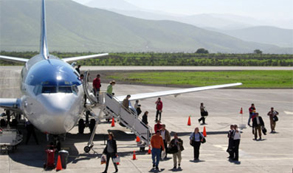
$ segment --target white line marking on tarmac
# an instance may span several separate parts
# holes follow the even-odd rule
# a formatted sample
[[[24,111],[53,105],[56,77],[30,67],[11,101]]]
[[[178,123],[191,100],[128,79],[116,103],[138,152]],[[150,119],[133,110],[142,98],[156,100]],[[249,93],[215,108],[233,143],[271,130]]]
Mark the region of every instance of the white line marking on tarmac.
[[[293,115],[293,112],[285,111],[283,112],[288,115]]]

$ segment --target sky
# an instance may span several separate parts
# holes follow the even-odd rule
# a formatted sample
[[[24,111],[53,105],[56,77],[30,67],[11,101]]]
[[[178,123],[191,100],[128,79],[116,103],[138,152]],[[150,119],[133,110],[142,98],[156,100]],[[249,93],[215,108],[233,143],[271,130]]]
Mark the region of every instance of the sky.
[[[207,14],[211,13],[224,14],[231,14],[243,16],[253,17],[257,19],[264,19],[269,18],[275,20],[285,20],[293,18],[293,0],[123,0],[143,9],[165,12],[173,14],[191,15],[196,14]],[[92,0],[73,0],[83,4],[88,2]]]

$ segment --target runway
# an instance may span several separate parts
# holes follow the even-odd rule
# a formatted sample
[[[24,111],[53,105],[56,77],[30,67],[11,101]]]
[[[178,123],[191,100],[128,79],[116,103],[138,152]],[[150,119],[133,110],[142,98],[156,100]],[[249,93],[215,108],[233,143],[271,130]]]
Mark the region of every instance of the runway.
[[[168,155],[168,160],[161,161],[159,167],[162,172],[204,172],[231,173],[239,172],[252,173],[256,172],[261,173],[269,173],[292,172],[293,154],[293,130],[292,126],[293,120],[293,94],[292,89],[218,89],[182,95],[177,97],[169,96],[161,98],[164,104],[162,116],[162,121],[170,132],[175,132],[179,133],[179,137],[183,139],[185,149],[182,153],[182,170],[172,170],[173,166],[172,156]],[[100,157],[104,147],[104,138],[109,130],[114,132],[117,138],[118,149],[118,153],[121,157],[121,162],[119,167],[119,172],[137,173],[154,172],[151,168],[152,167],[151,156],[146,153],[139,152],[136,146],[135,137],[130,131],[116,124],[115,127],[111,127],[109,123],[102,121],[97,130],[93,148],[97,153],[92,151],[88,154],[84,154],[83,147],[86,145],[89,138],[89,128],[85,129],[85,135],[78,135],[76,127],[66,135],[67,139],[63,143],[63,148],[70,152],[69,161],[66,169],[61,172],[85,172],[89,173],[96,172],[103,172],[105,165],[100,165]],[[257,110],[263,118],[267,128],[270,132],[269,119],[266,114],[272,106],[280,113],[276,128],[278,133],[263,135],[263,141],[254,141],[251,128],[247,127],[241,135],[239,163],[230,162],[227,160],[228,154],[226,151],[228,139],[226,133],[229,129],[229,124],[247,124],[248,113],[248,109],[251,103],[255,104]],[[36,145],[32,137],[28,145],[21,144],[15,153],[0,155],[0,171],[5,173],[38,172],[44,172],[42,166],[46,159],[45,149],[47,144],[45,140],[45,134],[39,133],[38,138],[42,141],[40,145]],[[200,162],[193,162],[193,149],[189,144],[189,135],[195,127],[199,127],[202,132],[203,126],[198,123],[199,113],[199,106],[202,101],[204,103],[209,113],[205,126],[207,130],[207,142],[201,145],[200,154]],[[152,86],[131,85],[121,84],[117,83],[114,87],[114,91],[116,95],[120,95],[178,89],[175,88]],[[156,99],[141,100],[142,111],[149,111],[149,124],[153,128],[155,115],[155,103]],[[15,92],[15,88],[10,88],[2,83],[0,97],[17,97],[18,93]],[[13,83],[17,76],[10,76],[7,74],[18,74],[13,68],[10,70],[5,69],[5,74],[1,81],[4,80],[11,82],[8,86],[16,87],[17,82]],[[112,163],[110,163],[108,172],[113,172],[114,170]],[[191,126],[187,126],[187,121],[189,116],[191,116]],[[132,160],[133,151],[136,151],[136,156],[137,160]],[[106,90],[107,84],[102,82],[102,90]],[[243,118],[239,113],[241,108],[243,108]],[[2,67],[1,68],[1,74],[3,74]],[[5,87],[5,92],[1,91]]]

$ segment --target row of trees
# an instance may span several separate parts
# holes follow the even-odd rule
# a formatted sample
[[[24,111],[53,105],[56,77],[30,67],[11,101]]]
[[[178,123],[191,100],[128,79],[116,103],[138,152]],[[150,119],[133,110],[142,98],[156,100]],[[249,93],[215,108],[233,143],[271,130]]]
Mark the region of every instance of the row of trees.
[[[78,64],[92,66],[96,65],[105,66],[293,66],[293,55],[275,54],[258,54],[260,53],[252,54],[223,54],[219,53],[215,54],[201,53],[111,53],[109,56],[86,60],[78,61]],[[29,58],[37,54],[37,52],[1,52],[1,55]],[[52,52],[52,54],[60,58],[79,56],[90,54],[94,53],[68,53]],[[0,65],[21,65],[10,62],[0,61]]]

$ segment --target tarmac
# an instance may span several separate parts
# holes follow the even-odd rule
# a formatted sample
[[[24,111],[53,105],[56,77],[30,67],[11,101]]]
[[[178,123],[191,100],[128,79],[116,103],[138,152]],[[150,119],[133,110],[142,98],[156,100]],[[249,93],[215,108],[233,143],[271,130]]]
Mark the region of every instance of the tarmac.
[[[158,171],[152,169],[152,162],[151,155],[147,154],[148,147],[146,147],[146,152],[140,152],[135,142],[136,136],[127,129],[119,126],[116,122],[115,127],[111,127],[111,123],[102,120],[97,129],[94,141],[94,147],[89,153],[85,153],[83,149],[86,145],[90,136],[88,127],[84,135],[78,134],[77,127],[73,128],[66,136],[65,141],[62,141],[62,148],[69,152],[68,164],[66,169],[61,170],[61,172],[79,173],[84,172],[90,173],[95,172],[104,172],[105,165],[100,163],[101,154],[105,146],[105,141],[109,130],[113,132],[117,140],[118,150],[118,155],[122,158],[119,167],[118,165],[119,172],[125,173],[150,172],[196,172],[219,173],[239,172],[252,173],[256,172],[261,173],[293,173],[293,94],[292,89],[218,89],[187,94],[180,95],[176,97],[172,96],[162,97],[163,105],[162,122],[170,132],[177,132],[179,136],[184,142],[185,149],[182,153],[181,169],[173,169],[173,164],[172,155],[168,154],[168,159],[160,162]],[[43,166],[46,161],[46,150],[48,146],[45,134],[38,132],[38,139],[41,144],[37,146],[32,136],[27,146],[23,142],[18,146],[16,151],[12,153],[1,153],[0,158],[0,173],[19,173],[28,172],[32,173],[47,172],[56,172],[56,169],[48,170],[43,169]],[[229,129],[230,124],[245,124],[247,127],[242,130],[240,148],[239,162],[230,162],[226,151],[228,143],[227,133]],[[267,135],[263,135],[261,141],[254,141],[251,128],[247,126],[248,112],[251,103],[255,104],[257,112],[263,117],[266,127],[268,131]],[[114,87],[115,95],[121,95],[177,89],[179,88],[120,84],[118,82]],[[199,127],[201,132],[205,126],[207,131],[206,143],[202,144],[200,150],[200,162],[193,162],[193,148],[189,144],[189,136],[195,127]],[[15,92],[16,84],[14,84],[15,79],[9,75],[19,72],[5,70],[5,74],[1,69],[2,79],[10,84],[0,83],[1,90],[0,97],[18,97],[19,93]],[[155,99],[140,100],[142,112],[149,111],[149,124],[152,128],[155,123]],[[277,133],[270,133],[269,117],[266,115],[272,105],[279,113],[279,120],[276,126]],[[202,101],[205,105],[209,113],[205,125],[198,124],[198,118],[200,118],[199,107]],[[26,131],[21,125],[19,128],[26,140]],[[114,167],[110,162],[108,172],[114,172]],[[107,84],[102,82],[102,90],[106,90]],[[188,117],[191,116],[191,126],[187,125]],[[133,150],[136,154],[136,160],[133,160]],[[240,114],[240,108],[243,108],[243,115]],[[10,88],[6,86],[14,86]]]

